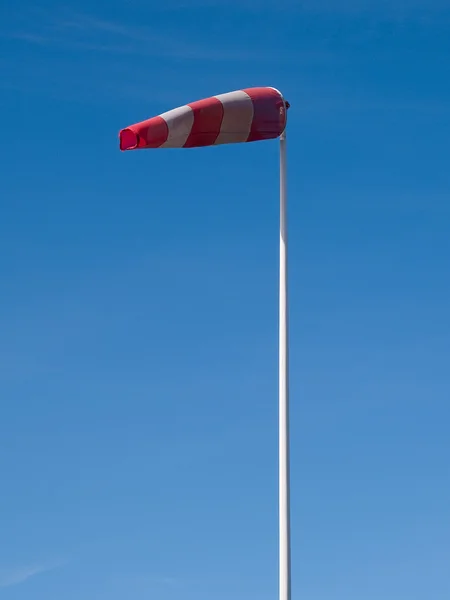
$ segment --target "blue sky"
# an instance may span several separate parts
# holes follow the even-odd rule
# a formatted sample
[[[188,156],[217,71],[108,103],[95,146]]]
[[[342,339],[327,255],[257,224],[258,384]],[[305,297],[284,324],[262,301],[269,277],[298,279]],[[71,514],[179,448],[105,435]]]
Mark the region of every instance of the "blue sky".
[[[156,598],[163,600],[271,600],[277,596],[277,333],[278,183],[276,142],[193,150],[119,153],[117,133],[121,127],[202,97],[255,85],[281,88],[291,105],[288,129],[290,221],[293,597],[311,600],[448,600],[450,593],[450,435],[450,374],[449,265],[450,7],[447,0],[361,1],[228,0],[36,2],[4,2],[0,9],[0,101],[2,112],[0,255],[0,442],[0,600],[110,600]]]

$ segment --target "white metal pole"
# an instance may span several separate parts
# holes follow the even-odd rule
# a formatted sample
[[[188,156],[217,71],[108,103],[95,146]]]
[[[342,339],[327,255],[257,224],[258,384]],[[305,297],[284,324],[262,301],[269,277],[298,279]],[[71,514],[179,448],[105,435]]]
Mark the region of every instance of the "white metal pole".
[[[279,600],[291,600],[290,514],[289,427],[289,399],[288,338],[288,287],[287,264],[287,230],[286,155],[286,135],[284,131],[280,138],[280,248],[279,313]]]

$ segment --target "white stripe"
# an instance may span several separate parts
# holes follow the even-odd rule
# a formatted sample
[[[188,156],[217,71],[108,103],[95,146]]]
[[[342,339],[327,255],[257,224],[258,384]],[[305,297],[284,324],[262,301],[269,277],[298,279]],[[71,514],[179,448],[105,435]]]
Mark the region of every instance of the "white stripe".
[[[168,139],[160,148],[183,147],[191,132],[194,121],[194,116],[192,108],[186,105],[181,107],[171,110],[160,115],[166,122],[168,127]]]
[[[214,97],[222,102],[224,111],[220,134],[216,140],[215,144],[220,144],[246,142],[250,134],[254,114],[253,103],[249,95],[243,91],[237,91],[219,95]]]

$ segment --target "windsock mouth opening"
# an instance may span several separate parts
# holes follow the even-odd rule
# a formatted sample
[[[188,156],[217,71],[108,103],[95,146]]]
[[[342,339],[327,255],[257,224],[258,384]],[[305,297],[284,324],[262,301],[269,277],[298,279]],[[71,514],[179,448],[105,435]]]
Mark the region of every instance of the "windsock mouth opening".
[[[120,150],[124,151],[128,150],[137,149],[139,142],[139,136],[133,130],[129,129],[124,129],[119,132],[120,144]]]

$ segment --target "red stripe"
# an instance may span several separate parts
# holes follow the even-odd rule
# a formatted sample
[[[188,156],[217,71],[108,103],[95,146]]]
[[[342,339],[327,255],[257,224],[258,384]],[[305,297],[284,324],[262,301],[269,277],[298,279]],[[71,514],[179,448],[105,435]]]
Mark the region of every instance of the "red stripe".
[[[139,144],[139,147],[152,148],[158,148],[167,141],[169,132],[166,121],[161,116],[156,116],[138,125],[142,126],[143,132],[143,138],[142,143]]]
[[[213,97],[188,104],[192,109],[194,116],[194,120],[191,132],[184,145],[185,148],[194,147],[206,146],[214,144],[220,132],[224,111],[221,101]]]
[[[139,137],[131,128],[127,128],[120,131],[119,135],[120,141],[120,150],[125,151],[134,149],[138,147]]]
[[[250,134],[247,140],[249,142],[275,138],[281,135],[286,125],[286,110],[285,103],[280,93],[271,88],[263,87],[259,88],[252,88],[242,90],[249,95],[252,100],[254,109],[254,114]]]
[[[162,117],[157,116],[124,129],[120,133],[120,146],[121,150],[127,150],[149,148],[158,148],[168,139],[168,125]]]

